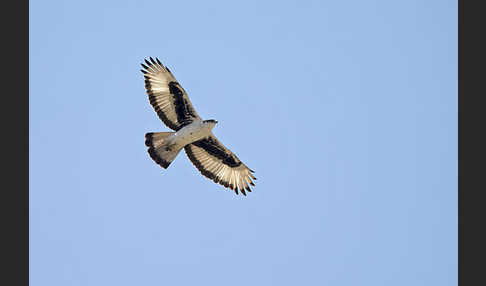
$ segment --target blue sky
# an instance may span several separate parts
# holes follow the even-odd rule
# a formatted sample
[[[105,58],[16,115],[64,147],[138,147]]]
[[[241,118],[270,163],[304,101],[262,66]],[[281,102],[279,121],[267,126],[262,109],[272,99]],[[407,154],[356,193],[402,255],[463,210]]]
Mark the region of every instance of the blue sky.
[[[457,285],[457,5],[456,1],[352,1],[30,1],[30,282],[32,286],[99,285],[414,285]],[[144,145],[145,132],[168,131],[149,105],[139,64],[147,56],[157,57],[170,68],[188,93],[200,116],[220,121],[213,131],[240,159],[256,172],[256,188],[246,197],[238,196],[201,175],[182,152],[166,171],[151,161]]]

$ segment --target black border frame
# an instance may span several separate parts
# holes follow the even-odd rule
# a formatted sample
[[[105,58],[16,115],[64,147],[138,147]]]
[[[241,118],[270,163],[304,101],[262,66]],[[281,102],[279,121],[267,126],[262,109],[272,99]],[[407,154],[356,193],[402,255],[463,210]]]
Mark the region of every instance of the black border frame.
[[[474,6],[472,1],[458,1],[458,243],[458,279],[459,285],[486,285],[486,279],[483,274],[484,260],[482,255],[484,251],[482,246],[486,240],[484,232],[484,224],[481,213],[484,202],[480,197],[486,189],[483,181],[480,180],[484,167],[480,164],[482,158],[480,150],[485,146],[484,129],[481,118],[484,112],[481,101],[485,96],[484,86],[480,84],[484,74],[483,56],[485,49],[483,42],[484,35],[483,10],[479,5]]]
[[[3,266],[1,270],[2,276],[0,280],[2,285],[29,285],[29,166],[29,142],[28,138],[29,130],[29,2],[26,0],[6,2],[2,8],[3,13],[0,22],[3,29],[2,38],[2,81],[8,90],[2,90],[1,110],[2,134],[1,138],[2,146],[2,154],[6,155],[7,161],[2,160],[3,173],[1,177],[8,182],[1,184],[1,200],[3,204],[1,208],[2,226],[1,234],[3,249],[2,254]]]

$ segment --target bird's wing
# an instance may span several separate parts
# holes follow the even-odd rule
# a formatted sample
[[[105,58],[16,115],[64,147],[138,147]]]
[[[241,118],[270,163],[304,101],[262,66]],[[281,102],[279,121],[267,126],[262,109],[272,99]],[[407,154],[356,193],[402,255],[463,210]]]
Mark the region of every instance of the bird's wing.
[[[249,185],[255,186],[251,179],[257,180],[252,174],[254,171],[250,169],[238,159],[238,157],[228,149],[212,134],[208,138],[200,140],[185,146],[185,151],[189,158],[192,162],[202,174],[213,181],[233,190],[238,194],[238,189],[244,195],[246,195],[245,190],[251,192]]]
[[[146,65],[142,63],[144,70],[141,70],[145,78],[145,87],[151,104],[161,120],[170,128],[176,131],[189,124],[195,120],[200,118],[193,107],[188,97],[186,92],[178,82],[168,68],[163,65],[159,60],[150,58],[150,61],[145,60]]]

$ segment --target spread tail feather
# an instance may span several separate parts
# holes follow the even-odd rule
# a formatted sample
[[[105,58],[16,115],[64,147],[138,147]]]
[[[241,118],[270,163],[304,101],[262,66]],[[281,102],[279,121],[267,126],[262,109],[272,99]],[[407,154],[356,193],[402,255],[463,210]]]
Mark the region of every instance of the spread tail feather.
[[[176,157],[182,148],[173,148],[176,146],[171,146],[169,140],[165,140],[170,136],[176,132],[153,132],[145,134],[145,145],[149,147],[148,152],[150,156],[155,162],[161,166],[166,169]]]

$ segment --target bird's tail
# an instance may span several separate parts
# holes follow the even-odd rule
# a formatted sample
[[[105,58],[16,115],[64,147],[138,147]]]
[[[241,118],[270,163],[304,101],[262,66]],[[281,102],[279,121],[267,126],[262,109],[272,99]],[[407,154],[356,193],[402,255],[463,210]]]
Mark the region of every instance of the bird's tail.
[[[155,162],[161,166],[166,169],[176,157],[182,148],[182,147],[177,148],[175,145],[171,145],[171,141],[166,139],[175,132],[153,132],[145,134],[145,145],[149,147],[148,152],[150,156]]]

